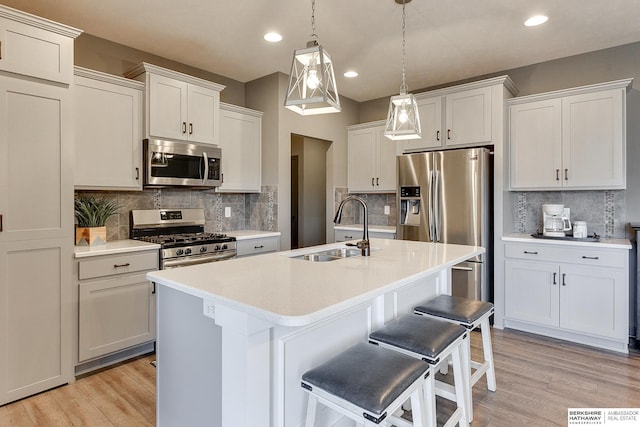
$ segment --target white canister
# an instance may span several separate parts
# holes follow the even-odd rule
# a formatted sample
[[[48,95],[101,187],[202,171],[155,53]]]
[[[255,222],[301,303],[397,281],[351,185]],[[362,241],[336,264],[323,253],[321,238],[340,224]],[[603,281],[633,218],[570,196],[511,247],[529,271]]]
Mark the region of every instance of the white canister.
[[[586,238],[587,236],[587,225],[586,221],[574,221],[573,224],[573,237],[576,238]]]

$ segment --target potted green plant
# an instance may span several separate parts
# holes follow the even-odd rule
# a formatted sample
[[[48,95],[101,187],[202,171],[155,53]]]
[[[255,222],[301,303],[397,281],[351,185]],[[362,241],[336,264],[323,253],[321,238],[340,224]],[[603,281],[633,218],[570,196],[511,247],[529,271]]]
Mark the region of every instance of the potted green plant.
[[[74,208],[76,223],[76,245],[98,245],[106,243],[107,239],[106,232],[106,221],[113,215],[118,213],[119,207],[117,203],[104,197],[97,198],[91,195],[79,195],[74,202]]]

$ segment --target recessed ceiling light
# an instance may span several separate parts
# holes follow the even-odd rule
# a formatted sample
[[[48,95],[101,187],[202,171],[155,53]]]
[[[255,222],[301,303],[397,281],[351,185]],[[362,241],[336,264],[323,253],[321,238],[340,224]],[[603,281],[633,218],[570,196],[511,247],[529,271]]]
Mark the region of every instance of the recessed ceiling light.
[[[344,75],[345,77],[350,78],[357,77],[358,75],[359,74],[355,71],[351,70],[344,73]]]
[[[265,33],[264,38],[265,40],[271,42],[277,42],[281,41],[283,37],[278,33],[274,32],[270,32],[266,34]]]
[[[548,17],[543,15],[536,15],[531,17],[524,22],[524,25],[529,27],[536,26],[540,25],[544,23],[548,20]]]

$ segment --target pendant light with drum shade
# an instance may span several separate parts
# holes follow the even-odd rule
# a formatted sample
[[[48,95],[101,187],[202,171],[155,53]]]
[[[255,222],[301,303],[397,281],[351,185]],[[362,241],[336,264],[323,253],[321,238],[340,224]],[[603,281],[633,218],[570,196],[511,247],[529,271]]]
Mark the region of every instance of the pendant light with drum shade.
[[[341,108],[335,78],[333,66],[330,56],[317,40],[318,36],[315,32],[315,0],[312,0],[312,15],[311,19],[312,25],[312,40],[308,42],[306,48],[295,50],[291,67],[290,78],[284,105],[285,107],[302,115],[310,115],[340,112]]]
[[[405,77],[406,72],[405,61],[405,30],[406,26],[405,21],[405,4],[412,0],[394,0],[397,4],[402,4],[402,84],[400,87],[400,94],[391,97],[389,107],[384,134],[388,138],[392,140],[397,140],[416,139],[421,138],[421,128],[419,114],[416,100],[414,95],[407,93],[408,89]]]

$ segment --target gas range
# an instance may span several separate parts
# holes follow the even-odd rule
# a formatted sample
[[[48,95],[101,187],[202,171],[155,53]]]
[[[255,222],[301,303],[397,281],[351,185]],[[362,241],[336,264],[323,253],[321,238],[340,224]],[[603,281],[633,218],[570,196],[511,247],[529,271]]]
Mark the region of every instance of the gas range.
[[[158,210],[131,210],[130,233],[131,238],[161,245],[160,256],[160,268],[165,269],[217,261],[234,258],[237,254],[235,237],[231,237],[220,233],[210,233],[204,232],[204,225],[205,221],[203,209],[162,209]]]

